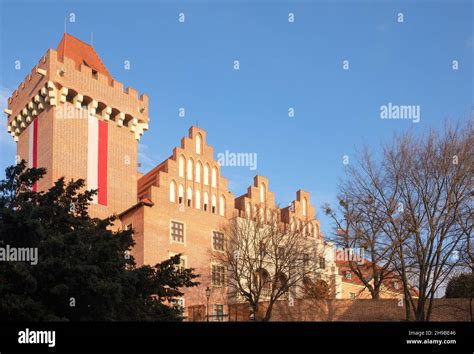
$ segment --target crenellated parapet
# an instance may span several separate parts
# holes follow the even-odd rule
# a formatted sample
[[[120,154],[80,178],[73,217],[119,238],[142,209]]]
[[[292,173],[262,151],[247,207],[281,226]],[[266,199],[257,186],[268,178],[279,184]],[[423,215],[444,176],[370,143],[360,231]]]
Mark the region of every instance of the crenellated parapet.
[[[47,53],[31,71],[8,100],[8,108],[4,110],[8,117],[7,129],[16,141],[23,130],[27,128],[33,119],[43,111],[53,107],[60,107],[68,102],[78,109],[86,109],[90,115],[102,120],[113,122],[118,126],[129,130],[138,141],[148,128],[148,96],[144,94],[139,96],[137,91],[129,87],[124,89],[123,84],[102,73],[95,70],[86,63],[78,63],[66,56],[60,55],[55,49],[49,49]]]

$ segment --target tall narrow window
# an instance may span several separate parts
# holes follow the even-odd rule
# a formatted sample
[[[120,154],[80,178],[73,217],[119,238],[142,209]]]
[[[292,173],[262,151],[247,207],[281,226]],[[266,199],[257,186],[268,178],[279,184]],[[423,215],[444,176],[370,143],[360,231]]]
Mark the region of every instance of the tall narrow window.
[[[183,156],[180,156],[178,160],[179,177],[183,177],[184,178],[185,160]]]
[[[265,185],[262,183],[260,186],[260,202],[263,203],[265,202]]]
[[[187,166],[187,178],[188,180],[192,180],[193,178],[193,163],[192,159],[188,159]]]
[[[199,190],[196,190],[195,201],[195,206],[197,209],[201,209],[201,203],[200,198],[201,200],[201,195]]]
[[[206,163],[206,165],[204,165],[204,177],[203,175],[204,181],[204,185],[209,185],[209,167]]]
[[[196,139],[196,152],[197,154],[201,154],[202,139],[200,134],[197,134]]]
[[[192,193],[193,195],[192,189],[193,188],[189,187],[187,189],[187,205],[188,207],[192,207]]]
[[[180,205],[183,204],[184,194],[184,187],[180,184],[178,188],[178,202]]]
[[[214,195],[212,195],[212,207],[211,211],[212,213],[216,213],[216,207],[217,203],[216,196]]]
[[[201,183],[201,166],[202,166],[200,162],[197,162],[195,172],[195,180],[197,183]]]
[[[209,201],[208,193],[206,191],[204,194],[204,211],[208,211],[208,207]]]
[[[307,210],[307,199],[305,198],[303,199],[302,212],[303,216],[306,216]]]
[[[225,216],[225,200],[224,196],[221,196],[219,202],[219,213],[221,216]]]
[[[169,193],[170,202],[176,203],[176,184],[173,180],[170,184]]]
[[[217,188],[217,170],[214,166],[212,169],[211,185],[213,188]]]

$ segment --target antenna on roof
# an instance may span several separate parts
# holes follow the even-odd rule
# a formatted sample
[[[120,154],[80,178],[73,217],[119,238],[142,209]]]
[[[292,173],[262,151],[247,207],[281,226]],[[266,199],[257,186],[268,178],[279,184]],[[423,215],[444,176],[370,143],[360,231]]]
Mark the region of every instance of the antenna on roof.
[[[63,52],[63,61],[64,61],[66,46],[66,42],[67,26],[67,16],[65,16],[64,19],[64,37],[63,35],[64,39]]]

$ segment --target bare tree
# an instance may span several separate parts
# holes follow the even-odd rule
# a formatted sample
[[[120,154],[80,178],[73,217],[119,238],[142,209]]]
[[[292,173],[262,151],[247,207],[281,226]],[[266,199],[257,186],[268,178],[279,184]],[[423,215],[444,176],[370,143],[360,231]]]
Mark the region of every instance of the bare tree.
[[[249,218],[236,217],[230,221],[223,230],[226,236],[226,246],[224,251],[213,251],[213,259],[227,267],[227,277],[226,282],[232,297],[248,302],[255,320],[270,321],[272,314],[273,306],[277,300],[294,298],[304,279],[314,277],[323,242],[307,234],[305,225],[298,227],[281,223],[275,218],[264,223],[258,220],[253,220]],[[264,309],[260,309],[261,302],[267,302],[268,306]],[[260,310],[264,310],[264,315],[260,317]]]
[[[417,297],[411,291],[406,291],[416,321],[428,321],[432,312],[433,300],[438,290],[445,282],[460,261],[459,257],[453,256],[465,238],[467,229],[472,231],[472,218],[466,219],[465,204],[470,203],[472,183],[471,181],[474,163],[473,158],[473,133],[472,124],[468,123],[463,129],[447,125],[443,134],[432,132],[424,140],[408,134],[396,139],[393,147],[387,149],[385,155],[393,169],[400,173],[401,186],[399,196],[399,202],[402,208],[397,219],[390,215],[387,230],[399,246],[394,265],[405,280],[407,287],[409,282],[414,282],[418,290]]]
[[[377,272],[377,266],[386,267],[388,275],[393,268],[401,278],[404,289],[407,319],[413,314],[415,320],[428,321],[432,312],[433,300],[452,272],[462,262],[457,251],[461,250],[464,258],[472,264],[472,180],[474,164],[472,121],[463,128],[446,125],[443,133],[431,132],[426,138],[407,134],[395,138],[392,144],[385,146],[377,163],[365,151],[358,166],[350,169],[346,180],[341,189],[341,212],[343,224],[339,221],[340,239],[346,247],[367,246],[369,255],[374,264],[373,272]],[[328,209],[327,213],[337,220],[332,210]],[[360,277],[355,267],[354,273]],[[418,290],[413,292],[413,285]],[[370,291],[369,284],[364,283]]]
[[[393,278],[392,260],[395,254],[395,245],[393,241],[384,231],[384,225],[387,221],[386,213],[392,213],[396,206],[396,201],[398,190],[398,182],[389,179],[385,170],[374,161],[368,149],[365,148],[357,166],[349,166],[346,171],[346,179],[340,186],[339,206],[333,210],[327,203],[324,207],[325,212],[332,220],[336,230],[332,238],[335,243],[343,249],[344,258],[351,270],[369,291],[373,299],[378,299],[383,285],[389,280]],[[350,255],[360,255],[356,259]]]

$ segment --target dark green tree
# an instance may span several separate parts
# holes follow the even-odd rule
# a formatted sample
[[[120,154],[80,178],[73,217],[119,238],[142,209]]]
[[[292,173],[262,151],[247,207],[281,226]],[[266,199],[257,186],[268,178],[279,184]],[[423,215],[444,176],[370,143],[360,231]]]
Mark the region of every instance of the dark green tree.
[[[473,310],[474,286],[474,273],[464,273],[451,278],[447,285],[445,294],[447,298],[465,298],[469,300],[469,309],[471,321],[474,321]]]
[[[183,295],[181,289],[198,285],[193,269],[181,269],[179,255],[154,266],[137,267],[133,258],[129,253],[134,244],[133,230],[111,231],[111,226],[117,218],[111,217],[103,220],[90,217],[88,213],[89,204],[96,191],[86,191],[84,180],[65,182],[64,178],[59,179],[47,192],[34,192],[32,186],[43,177],[46,171],[42,169],[28,169],[23,161],[6,169],[6,179],[0,182],[0,248],[38,248],[38,261],[35,266],[28,262],[12,261],[0,261],[0,320],[25,321],[123,321],[170,321],[182,319],[180,308],[172,304],[174,299]]]

